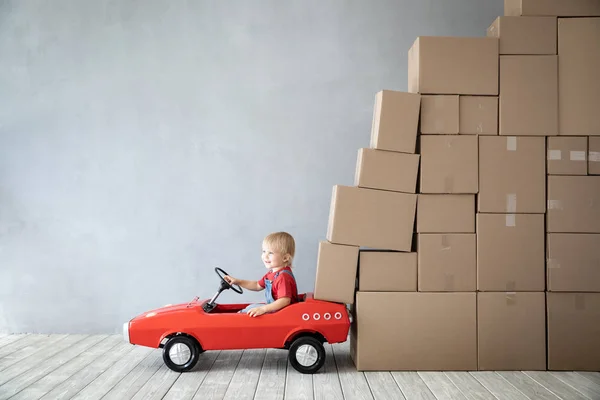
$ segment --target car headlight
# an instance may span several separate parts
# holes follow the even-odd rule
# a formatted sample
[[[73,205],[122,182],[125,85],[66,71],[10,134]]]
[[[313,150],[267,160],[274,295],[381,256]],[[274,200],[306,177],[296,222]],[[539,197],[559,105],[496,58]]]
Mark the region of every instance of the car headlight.
[[[129,343],[130,342],[129,333],[129,322],[127,322],[123,324],[123,336],[125,341]]]

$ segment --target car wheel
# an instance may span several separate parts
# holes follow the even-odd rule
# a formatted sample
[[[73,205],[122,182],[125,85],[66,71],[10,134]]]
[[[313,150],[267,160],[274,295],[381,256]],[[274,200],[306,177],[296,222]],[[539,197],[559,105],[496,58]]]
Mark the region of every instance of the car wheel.
[[[200,352],[200,347],[196,340],[186,336],[177,335],[169,339],[163,348],[163,359],[166,365],[172,370],[176,372],[185,372],[191,370],[196,364],[198,360]]]
[[[306,374],[312,374],[318,371],[323,365],[325,361],[326,355],[324,347],[320,341],[313,337],[308,336],[304,336],[294,340],[289,349],[288,358],[291,364],[298,372]]]

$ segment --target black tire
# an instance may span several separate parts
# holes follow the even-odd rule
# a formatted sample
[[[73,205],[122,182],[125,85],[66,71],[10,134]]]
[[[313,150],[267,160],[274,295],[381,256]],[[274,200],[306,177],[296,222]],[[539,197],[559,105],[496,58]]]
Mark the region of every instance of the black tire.
[[[289,348],[288,358],[294,369],[303,374],[312,374],[318,371],[325,364],[326,353],[323,344],[316,338],[308,336],[303,336],[294,340]],[[303,350],[307,350],[308,354],[302,354]],[[306,358],[303,360],[298,358]],[[302,353],[298,352],[301,349]]]
[[[196,340],[187,336],[179,335],[169,339],[163,348],[163,359],[166,365],[172,370],[176,372],[185,372],[190,370],[197,364],[201,351],[201,347]],[[185,358],[180,360],[177,359],[173,360],[171,352],[172,350],[175,352],[179,351],[178,356],[182,356]],[[185,356],[189,353],[188,357]],[[172,346],[179,345],[176,347]]]

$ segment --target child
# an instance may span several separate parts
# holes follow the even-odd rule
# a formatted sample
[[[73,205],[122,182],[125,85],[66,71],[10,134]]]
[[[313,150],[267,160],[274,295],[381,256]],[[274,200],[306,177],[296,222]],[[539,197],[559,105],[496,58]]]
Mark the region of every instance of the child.
[[[268,235],[263,241],[262,250],[262,260],[265,266],[269,271],[258,281],[253,281],[238,279],[226,275],[224,278],[229,284],[236,284],[248,290],[259,291],[266,289],[265,294],[266,304],[251,304],[239,312],[255,317],[267,313],[274,312],[298,301],[297,285],[293,274],[291,270],[291,265],[295,252],[295,242],[292,236],[285,232],[277,232]]]

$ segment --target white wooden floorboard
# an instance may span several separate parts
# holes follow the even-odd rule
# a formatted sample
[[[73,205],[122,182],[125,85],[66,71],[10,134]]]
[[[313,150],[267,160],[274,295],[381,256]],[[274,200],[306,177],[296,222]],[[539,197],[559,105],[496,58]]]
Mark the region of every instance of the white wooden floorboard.
[[[335,344],[331,346],[336,364],[343,395],[343,398],[347,400],[372,400],[374,398],[366,378],[362,372],[357,372],[354,364],[350,356],[349,343],[347,342],[342,344]]]
[[[60,384],[66,381],[82,369],[116,346],[120,337],[110,336],[85,351],[78,356],[48,374],[36,382],[32,384],[20,392],[15,396],[10,400],[24,400],[39,399]]]
[[[409,372],[391,371],[392,376],[400,388],[404,396],[408,400],[436,400],[435,397],[421,378],[417,372]]]
[[[16,377],[24,373],[49,358],[73,345],[84,338],[84,335],[67,335],[69,336],[63,337],[49,345],[40,348],[40,349],[1,371],[0,372],[0,388],[7,382]]]
[[[522,372],[508,371],[499,371],[498,374],[499,375],[511,384],[518,390],[531,399],[548,400],[560,400],[560,398],[554,394]]]
[[[34,365],[31,369],[0,386],[0,400],[6,400],[20,392],[58,368],[74,359],[88,349],[107,337],[106,335],[103,336],[89,336],[77,342],[51,357],[45,360],[45,362]]]
[[[389,371],[365,371],[364,374],[374,399],[377,400],[405,400],[405,398],[396,382]]]
[[[181,375],[175,382],[166,395],[163,400],[191,400],[203,382],[206,376],[220,353],[220,351],[208,351],[200,355],[200,358],[196,366],[188,372]]]
[[[245,350],[228,387],[224,397],[225,400],[250,400],[254,399],[260,374],[261,369],[265,359],[266,353],[266,349],[254,349],[250,350]]]
[[[596,384],[584,377],[574,372],[551,372],[551,374],[559,379],[564,382],[575,388],[582,393],[591,399],[594,400],[600,399],[600,385]]]
[[[9,344],[23,339],[30,336],[31,335],[25,334],[13,334],[15,335],[10,335],[0,338],[0,352],[2,351],[2,347],[3,347]],[[36,336],[38,335],[33,335]]]
[[[591,372],[583,371],[581,372],[577,372],[578,374],[583,376],[590,380],[598,385],[600,385],[600,372]]]
[[[287,372],[285,385],[284,398],[286,400],[310,400],[314,399],[314,379],[312,374],[303,374],[295,370],[288,360],[287,367]]]
[[[198,390],[193,398],[195,400],[217,399],[221,399],[224,397],[238,364],[242,358],[243,351],[239,350],[230,350],[228,351],[223,351],[219,354]]]
[[[504,400],[523,400],[530,398],[511,385],[508,382],[495,372],[491,371],[477,371],[471,373],[479,382],[495,396],[499,399]]]
[[[321,369],[313,375],[313,388],[314,398],[317,400],[343,400],[343,395],[336,365],[332,349],[330,344],[325,344],[326,355],[326,359],[325,363]]]
[[[82,390],[113,365],[119,360],[129,356],[134,348],[125,342],[121,342],[116,346],[112,348],[94,362],[86,366],[75,374],[70,378],[57,386],[41,398],[44,400],[57,400],[70,399]]]
[[[131,399],[146,383],[164,363],[159,350],[152,351],[123,378],[106,393],[102,399],[103,400],[112,400]]]
[[[550,391],[564,400],[591,400],[591,399],[556,377],[545,371],[524,371],[524,373]]]
[[[141,388],[132,398],[135,400],[159,400],[163,398],[176,381],[181,375],[181,373],[174,372],[163,363],[163,364]]]
[[[454,384],[468,400],[496,400],[497,398],[491,393],[478,381],[468,372],[462,371],[457,371],[455,372],[449,371],[444,373]]]
[[[421,378],[425,383],[433,395],[439,400],[466,400],[465,397],[456,385],[442,372],[427,371],[418,373]]]
[[[54,335],[44,336],[30,335],[0,348],[0,372],[9,366],[14,365],[18,361],[23,359],[35,353],[43,348],[51,346],[55,342],[56,342],[68,336],[66,335]]]
[[[256,397],[262,400],[283,400],[285,393],[285,387],[288,363],[288,353],[286,350],[278,349],[267,349],[266,356],[261,371],[256,391],[257,395]]]

